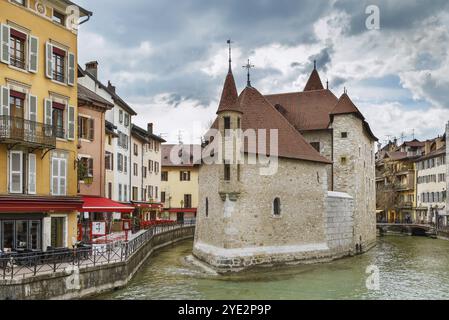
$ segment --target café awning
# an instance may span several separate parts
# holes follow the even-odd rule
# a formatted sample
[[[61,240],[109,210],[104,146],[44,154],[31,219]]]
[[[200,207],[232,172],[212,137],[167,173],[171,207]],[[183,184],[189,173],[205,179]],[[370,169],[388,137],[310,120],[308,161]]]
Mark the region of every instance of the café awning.
[[[132,206],[122,204],[111,200],[106,198],[96,197],[91,197],[83,196],[84,204],[80,212],[114,212],[129,213],[134,211],[134,207]]]

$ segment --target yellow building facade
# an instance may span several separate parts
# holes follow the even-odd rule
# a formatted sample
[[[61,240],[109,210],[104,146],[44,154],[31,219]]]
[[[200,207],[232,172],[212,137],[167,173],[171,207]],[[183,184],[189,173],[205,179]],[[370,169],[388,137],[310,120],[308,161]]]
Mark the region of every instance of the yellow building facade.
[[[199,194],[199,167],[192,155],[193,155],[195,148],[200,148],[200,146],[192,145],[162,145],[161,191],[161,202],[164,208],[160,218],[181,222],[186,221],[190,221],[196,218]]]
[[[77,238],[77,212],[82,206],[82,201],[77,195],[77,104],[77,27],[72,21],[87,20],[92,14],[68,1],[0,0],[0,31],[1,35],[0,66],[1,107],[0,118],[0,250],[9,251],[47,250],[48,247],[73,247]]]

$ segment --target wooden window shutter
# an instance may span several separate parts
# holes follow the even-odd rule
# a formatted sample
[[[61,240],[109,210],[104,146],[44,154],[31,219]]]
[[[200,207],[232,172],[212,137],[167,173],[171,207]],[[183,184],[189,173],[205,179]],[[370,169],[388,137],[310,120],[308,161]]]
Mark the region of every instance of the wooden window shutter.
[[[74,53],[69,52],[68,56],[67,73],[68,77],[67,78],[67,82],[69,86],[74,86],[75,82],[75,67],[76,69],[75,57]]]
[[[1,87],[0,94],[0,115],[7,116],[11,115],[10,114],[10,89],[6,87]]]
[[[92,141],[94,140],[95,132],[95,120],[93,119],[89,119],[89,140]]]
[[[10,165],[9,169],[10,175],[9,174],[10,180],[9,182],[10,186],[10,193],[22,193],[23,189],[23,155],[22,151],[10,151]]]
[[[37,37],[31,36],[29,38],[29,61],[28,70],[33,73],[37,73],[38,72],[39,52],[39,40]]]
[[[50,79],[53,79],[53,47],[51,43],[47,42],[46,45],[46,77]]]
[[[0,36],[0,60],[1,62],[9,65],[10,63],[10,28],[7,24],[3,24],[1,25]]]
[[[69,106],[68,109],[68,131],[67,136],[68,140],[72,140],[72,142],[75,138],[75,109],[73,106]]]
[[[34,154],[29,154],[28,157],[28,193],[31,194],[36,194],[36,155]]]

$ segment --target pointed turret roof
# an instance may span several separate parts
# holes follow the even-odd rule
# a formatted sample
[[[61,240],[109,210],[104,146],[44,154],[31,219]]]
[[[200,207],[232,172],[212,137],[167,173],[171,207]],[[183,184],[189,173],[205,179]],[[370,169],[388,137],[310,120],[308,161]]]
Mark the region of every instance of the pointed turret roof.
[[[340,97],[337,103],[333,110],[330,114],[331,120],[332,122],[334,116],[339,115],[353,114],[359,118],[360,118],[367,133],[373,141],[378,141],[378,139],[373,133],[368,123],[363,115],[355,105],[349,97],[346,92]]]
[[[221,112],[227,111],[231,111],[242,112],[240,107],[238,103],[238,95],[236,86],[232,71],[230,68],[226,77],[223,89],[221,98],[217,112],[217,114]]]
[[[304,89],[304,91],[310,91],[319,90],[323,90],[324,88],[321,80],[317,70],[316,67],[316,63],[314,69],[312,72]]]

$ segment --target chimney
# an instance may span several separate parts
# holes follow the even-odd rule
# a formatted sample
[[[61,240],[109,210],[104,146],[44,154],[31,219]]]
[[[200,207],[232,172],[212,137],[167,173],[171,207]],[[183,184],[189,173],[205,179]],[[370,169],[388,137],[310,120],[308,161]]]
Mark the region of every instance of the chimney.
[[[108,79],[108,89],[113,92],[116,93],[116,87],[112,85],[110,81]]]
[[[147,128],[148,135],[149,134],[153,134],[153,123],[148,123]]]
[[[98,77],[98,62],[96,61],[92,61],[85,64],[86,70],[88,72],[97,79]]]

